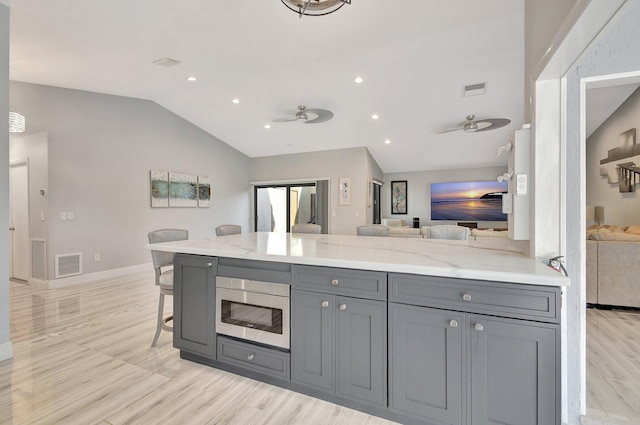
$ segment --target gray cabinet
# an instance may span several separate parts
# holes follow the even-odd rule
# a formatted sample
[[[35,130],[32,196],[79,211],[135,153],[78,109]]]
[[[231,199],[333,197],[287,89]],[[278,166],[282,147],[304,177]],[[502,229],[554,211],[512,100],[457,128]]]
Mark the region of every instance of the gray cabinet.
[[[390,409],[422,418],[426,418],[453,425],[463,424],[463,377],[464,317],[463,313],[389,303],[389,327]]]
[[[174,297],[173,344],[175,348],[214,359],[216,355],[215,342],[215,290],[216,258],[182,254],[177,254],[174,259]]]
[[[363,402],[386,406],[386,303],[381,301],[364,300],[350,297],[338,297],[333,295],[293,290],[292,295],[292,322],[291,359],[292,367],[291,378],[293,382],[303,384],[320,390]]]
[[[483,425],[560,425],[560,419],[560,340],[559,312],[560,296],[559,288],[549,288],[531,285],[510,285],[505,283],[394,274],[390,274],[389,333],[390,409],[428,423]]]
[[[559,390],[558,386],[559,366],[557,362],[557,354],[559,347],[558,327],[553,325],[469,314],[470,343],[469,347],[471,400],[470,425],[548,425],[559,424]]]
[[[292,381],[303,384],[322,390],[331,392],[335,392],[335,384],[334,375],[335,371],[334,362],[335,297],[330,295],[311,293],[300,291],[291,291],[291,375]]]

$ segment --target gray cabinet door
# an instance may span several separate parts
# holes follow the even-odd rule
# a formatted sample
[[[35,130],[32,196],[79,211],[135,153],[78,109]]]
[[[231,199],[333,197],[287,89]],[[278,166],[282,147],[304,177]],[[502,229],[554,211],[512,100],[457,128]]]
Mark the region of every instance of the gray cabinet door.
[[[181,254],[177,254],[174,259],[174,298],[173,343],[176,348],[215,359],[216,354],[215,343],[215,282],[216,258],[201,256]]]
[[[560,423],[559,406],[559,391],[558,338],[559,326],[532,322],[475,315],[470,315],[468,324],[470,335],[471,425],[551,425]]]
[[[466,388],[463,379],[463,365],[464,313],[389,303],[389,332],[390,408],[419,417],[444,423],[458,425],[463,423],[463,388]]]
[[[291,376],[293,381],[331,392],[335,391],[334,373],[335,375],[334,360],[335,297],[330,295],[310,293],[302,291],[292,291],[291,296]]]
[[[387,368],[386,354],[387,340],[386,302],[363,300],[347,297],[337,297],[336,301],[337,315],[337,394],[383,406],[386,406]]]

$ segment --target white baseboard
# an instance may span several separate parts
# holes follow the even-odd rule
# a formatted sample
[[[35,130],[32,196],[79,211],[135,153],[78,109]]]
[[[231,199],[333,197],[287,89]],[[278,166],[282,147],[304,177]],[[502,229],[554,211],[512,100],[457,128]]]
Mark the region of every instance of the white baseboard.
[[[73,285],[92,283],[95,282],[110,278],[118,277],[133,273],[146,271],[153,272],[153,266],[151,262],[143,264],[98,272],[63,278],[48,281],[48,289],[54,289],[61,288]]]
[[[0,344],[0,361],[11,359],[13,356],[13,347],[11,342],[7,342],[3,344]]]

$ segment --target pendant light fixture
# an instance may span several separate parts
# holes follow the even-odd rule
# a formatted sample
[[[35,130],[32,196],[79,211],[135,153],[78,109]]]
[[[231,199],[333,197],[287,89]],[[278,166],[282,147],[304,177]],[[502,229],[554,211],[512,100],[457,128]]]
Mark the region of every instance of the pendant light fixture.
[[[25,121],[26,121],[24,116],[18,113],[10,111],[9,114],[9,132],[14,133],[20,133],[25,131]]]
[[[298,14],[301,19],[303,15],[310,16],[320,16],[329,14],[336,11],[346,4],[351,4],[351,0],[281,0],[282,3],[288,8]]]

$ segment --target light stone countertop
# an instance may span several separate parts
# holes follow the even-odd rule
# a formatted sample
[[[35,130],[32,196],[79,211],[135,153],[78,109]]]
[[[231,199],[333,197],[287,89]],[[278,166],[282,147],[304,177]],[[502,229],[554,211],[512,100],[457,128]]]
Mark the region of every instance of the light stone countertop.
[[[219,237],[188,240],[146,245],[146,249],[220,257],[270,261],[319,266],[324,266],[436,276],[555,286],[569,286],[570,280],[541,262],[516,252],[474,246],[473,241],[457,241],[414,238],[343,235],[290,234],[280,233],[257,232]]]

